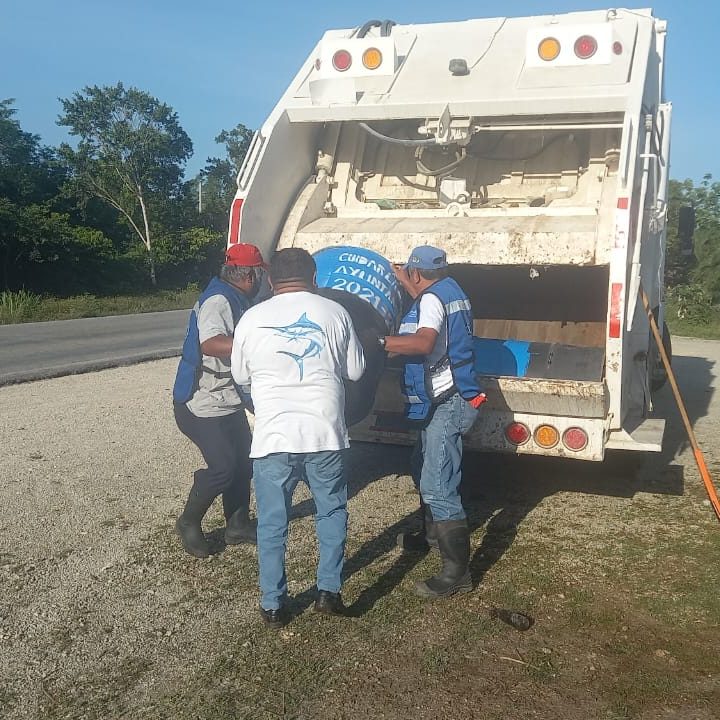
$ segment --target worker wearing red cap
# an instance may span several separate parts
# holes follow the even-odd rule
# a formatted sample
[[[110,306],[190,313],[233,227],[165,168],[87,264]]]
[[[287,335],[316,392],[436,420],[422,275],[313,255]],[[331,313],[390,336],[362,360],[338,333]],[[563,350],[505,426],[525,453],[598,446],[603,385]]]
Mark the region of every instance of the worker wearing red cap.
[[[260,289],[265,265],[259,249],[253,245],[237,243],[229,247],[218,277],[213,278],[200,296],[192,311],[173,390],[174,412],[178,427],[200,450],[207,466],[194,472],[194,482],[183,511],[176,521],[176,528],[185,550],[193,556],[202,558],[210,555],[210,548],[202,530],[202,519],[216,497],[221,495],[226,522],[225,544],[256,543],[256,529],[249,516],[250,479],[252,475],[252,464],[249,458],[251,435],[246,416],[241,392],[231,378],[230,361],[235,327]]]

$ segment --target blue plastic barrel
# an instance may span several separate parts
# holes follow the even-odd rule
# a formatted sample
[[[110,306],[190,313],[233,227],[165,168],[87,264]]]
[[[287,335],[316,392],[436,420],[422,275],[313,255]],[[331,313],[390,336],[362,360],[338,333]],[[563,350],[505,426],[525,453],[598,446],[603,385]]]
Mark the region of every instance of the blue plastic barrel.
[[[375,252],[364,248],[344,246],[326,248],[315,253],[314,257],[317,268],[317,287],[343,291],[355,295],[370,304],[381,316],[389,333],[394,332],[399,322],[402,303],[401,289],[394,275],[391,264],[383,257]]]
[[[525,377],[530,363],[530,343],[526,341],[494,339],[473,337],[475,358],[474,367],[475,374],[498,376]]]

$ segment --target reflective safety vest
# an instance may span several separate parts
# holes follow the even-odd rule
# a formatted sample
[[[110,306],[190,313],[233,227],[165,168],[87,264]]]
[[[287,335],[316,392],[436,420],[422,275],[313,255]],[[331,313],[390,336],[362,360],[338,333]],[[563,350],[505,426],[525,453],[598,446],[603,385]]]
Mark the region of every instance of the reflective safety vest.
[[[412,357],[406,361],[403,378],[403,393],[407,399],[406,414],[409,420],[424,420],[428,415],[433,404],[438,404],[457,392],[466,400],[471,400],[481,393],[474,371],[473,323],[470,301],[460,286],[450,277],[434,283],[416,298],[408,313],[404,316],[398,334],[413,334],[417,331],[420,299],[427,293],[437,296],[445,308],[446,334],[447,342],[445,354],[432,367],[428,364],[427,357]],[[447,373],[452,377],[452,387],[435,399],[432,394],[432,379]]]
[[[192,398],[198,387],[199,380],[203,371],[209,372],[218,377],[231,377],[230,371],[219,374],[202,364],[203,354],[200,345],[198,323],[198,311],[206,300],[216,295],[222,295],[229,303],[232,314],[234,327],[250,305],[250,301],[244,293],[217,277],[213,277],[199,298],[191,312],[187,331],[182,350],[182,356],[177,371],[173,391],[173,400],[177,403],[186,403]]]

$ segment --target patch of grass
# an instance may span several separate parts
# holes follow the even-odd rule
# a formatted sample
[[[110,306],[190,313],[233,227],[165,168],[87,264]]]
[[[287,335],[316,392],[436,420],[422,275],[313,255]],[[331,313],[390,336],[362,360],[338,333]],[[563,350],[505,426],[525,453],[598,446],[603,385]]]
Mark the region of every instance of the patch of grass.
[[[197,298],[199,288],[195,283],[184,289],[170,290],[160,290],[150,293],[133,295],[99,296],[88,294],[64,298],[37,295],[24,291],[0,293],[0,324],[6,324],[60,320],[183,309],[190,308]]]
[[[441,673],[446,670],[450,662],[450,654],[446,649],[433,646],[426,648],[424,655],[424,664],[427,672],[432,673]]]
[[[82,718],[86,720],[104,720],[109,717],[122,717],[126,699],[137,686],[152,664],[148,660],[137,655],[124,656],[116,663],[111,663],[102,670],[73,678],[71,682],[60,685],[49,680],[43,684],[45,697],[40,706],[42,716],[51,720],[62,718]]]
[[[19,292],[3,291],[0,295],[0,324],[6,324],[23,322],[34,316],[41,304],[42,300],[39,296],[21,289]]]
[[[670,330],[672,335],[694,337],[705,339],[720,339],[720,306],[714,306],[709,310],[708,315],[707,322],[697,322],[677,316],[677,308],[672,302],[668,302],[666,314],[666,321]]]

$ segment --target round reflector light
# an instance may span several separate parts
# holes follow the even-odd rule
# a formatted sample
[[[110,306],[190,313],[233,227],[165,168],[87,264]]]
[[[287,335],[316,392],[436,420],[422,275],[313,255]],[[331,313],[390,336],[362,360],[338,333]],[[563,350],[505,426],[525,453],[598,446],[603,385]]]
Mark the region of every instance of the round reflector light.
[[[530,437],[530,432],[527,426],[519,422],[513,422],[506,427],[505,432],[505,436],[510,443],[514,445],[521,445],[527,442]]]
[[[583,35],[577,39],[574,45],[574,52],[579,59],[588,59],[592,57],[597,50],[597,42],[594,37],[587,35]]]
[[[338,71],[343,72],[349,69],[352,63],[352,58],[349,52],[341,49],[335,52],[332,59],[333,68]]]
[[[538,48],[538,54],[541,59],[545,61],[551,61],[557,58],[560,52],[561,47],[559,41],[553,37],[547,37],[540,42]]]
[[[616,40],[613,44],[613,50],[614,54],[618,55],[622,54],[623,50],[623,46],[621,42],[617,41]]]
[[[588,437],[586,432],[582,429],[578,427],[570,427],[563,433],[562,440],[565,447],[572,451],[577,452],[582,450],[588,445]]]
[[[367,69],[372,70],[376,69],[382,64],[382,54],[379,49],[372,47],[365,50],[362,56],[362,60],[363,64]]]
[[[536,443],[542,447],[547,449],[555,447],[559,441],[559,432],[552,425],[539,425],[534,432],[534,439]]]

